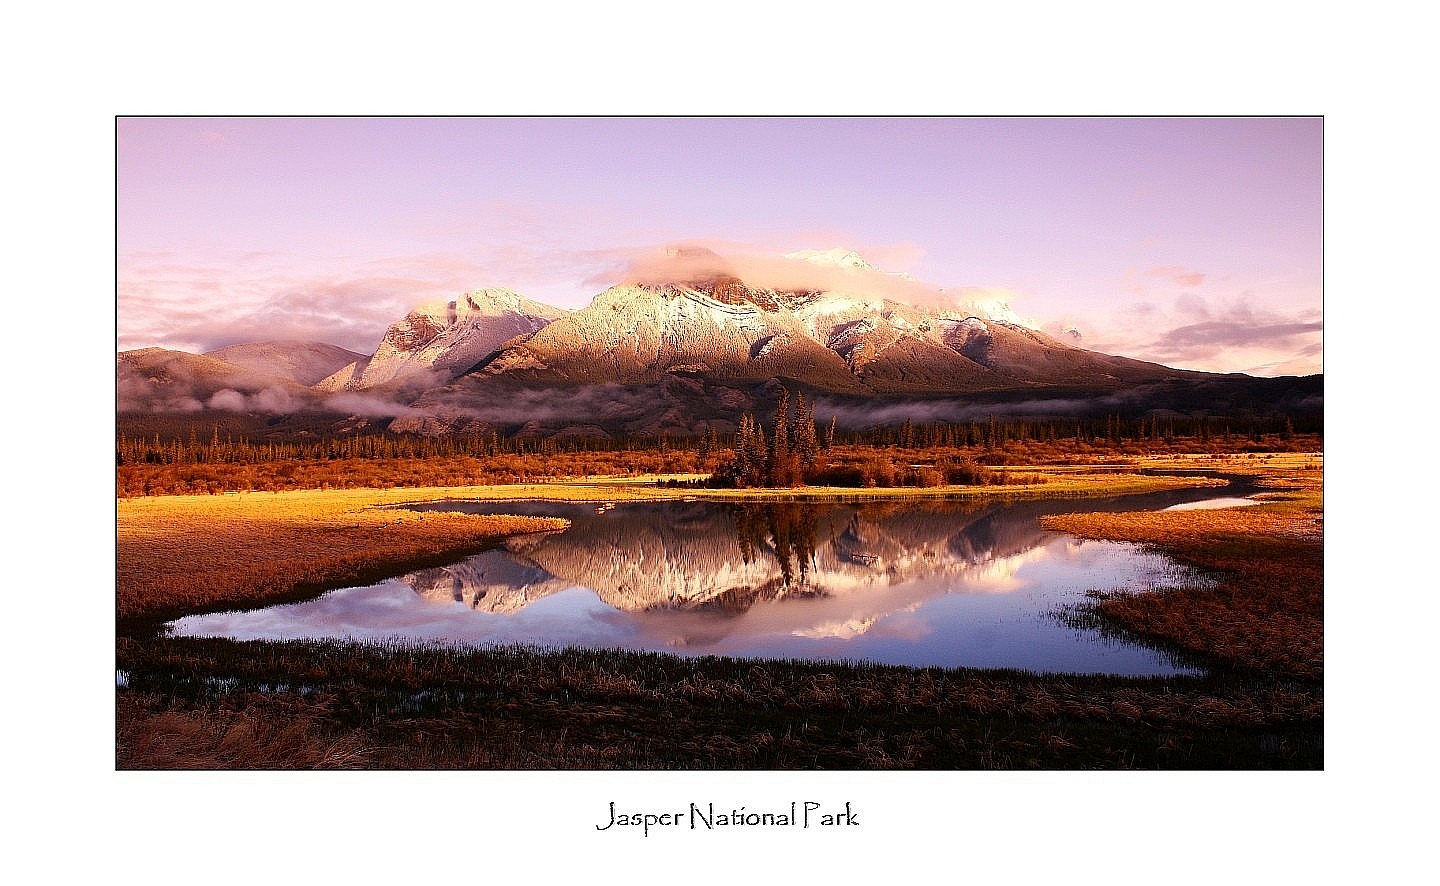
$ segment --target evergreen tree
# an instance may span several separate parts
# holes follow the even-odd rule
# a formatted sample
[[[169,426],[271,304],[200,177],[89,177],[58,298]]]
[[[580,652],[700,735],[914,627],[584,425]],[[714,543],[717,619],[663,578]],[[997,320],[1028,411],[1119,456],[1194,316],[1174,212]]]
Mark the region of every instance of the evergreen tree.
[[[749,449],[750,453],[750,466],[746,486],[763,487],[769,474],[768,456],[765,433],[762,425],[752,418],[752,426]]]
[[[750,418],[748,414],[742,416],[737,427],[735,436],[734,455],[730,470],[732,480],[739,485],[748,467],[748,439]]]
[[[782,388],[782,393],[778,404],[769,454],[768,484],[775,487],[791,486],[793,481],[793,468],[790,452],[790,438],[788,418],[789,406],[789,391]]]
[[[804,475],[814,470],[816,458],[820,449],[816,436],[813,406],[802,393],[797,396],[797,416],[794,434],[794,443],[793,450],[799,462],[803,481]]]
[[[705,434],[700,436],[697,446],[697,459],[702,463],[709,459],[711,451],[711,434]],[[709,428],[712,432],[714,428]]]
[[[768,457],[763,430],[753,416],[746,414],[742,418],[736,434],[735,458],[730,471],[737,486],[744,487],[762,487],[768,478]]]

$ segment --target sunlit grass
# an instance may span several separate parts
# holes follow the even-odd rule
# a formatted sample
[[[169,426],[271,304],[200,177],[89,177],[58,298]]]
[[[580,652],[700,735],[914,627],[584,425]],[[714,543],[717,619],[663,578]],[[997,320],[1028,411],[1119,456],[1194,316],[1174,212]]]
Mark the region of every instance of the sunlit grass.
[[[349,490],[287,492],[215,496],[169,496],[117,501],[117,615],[122,618],[173,616],[187,612],[250,605],[311,594],[332,587],[381,579],[409,566],[441,559],[454,559],[504,535],[564,528],[569,523],[558,519],[511,516],[484,516],[375,508],[412,497],[415,491]]]

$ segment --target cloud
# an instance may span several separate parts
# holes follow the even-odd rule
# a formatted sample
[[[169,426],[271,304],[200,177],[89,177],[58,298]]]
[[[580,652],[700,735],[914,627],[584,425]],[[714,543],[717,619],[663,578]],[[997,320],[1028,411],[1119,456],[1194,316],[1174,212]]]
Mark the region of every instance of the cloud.
[[[1176,311],[1185,316],[1193,318],[1198,321],[1207,320],[1211,317],[1211,312],[1205,300],[1199,296],[1192,293],[1186,293],[1176,298],[1174,303]]]
[[[373,351],[385,329],[423,301],[451,301],[481,278],[473,263],[449,254],[417,255],[371,261],[343,273],[329,274],[299,271],[267,252],[221,253],[185,262],[168,253],[132,253],[121,258],[117,299],[117,349],[159,346],[199,353],[236,343],[282,339],[321,341],[366,354]]]
[[[399,400],[369,393],[351,392],[343,392],[325,398],[324,404],[327,408],[343,414],[373,418],[390,418],[414,415],[423,415],[423,412],[413,409],[406,403]]]
[[[232,389],[225,389],[215,393],[207,402],[207,406],[212,409],[240,412],[248,411],[246,407],[247,397],[243,394]]]
[[[187,390],[169,390],[146,384],[143,379],[122,377],[117,378],[116,401],[117,412],[142,412],[146,411],[165,412],[195,412],[204,409],[205,405]]]
[[[1255,346],[1296,350],[1306,347],[1310,339],[1323,332],[1323,321],[1304,312],[1302,316],[1287,317],[1277,312],[1257,309],[1248,297],[1243,297],[1218,309],[1201,302],[1182,299],[1176,305],[1185,316],[1203,318],[1196,322],[1185,322],[1162,331],[1148,342],[1147,349],[1157,353],[1190,359],[1224,350]]]
[[[323,407],[339,413],[374,418],[423,419],[437,416],[448,422],[463,420],[493,425],[521,425],[532,422],[555,425],[585,422],[621,421],[662,410],[674,402],[663,387],[621,385],[608,383],[546,388],[502,387],[434,387],[444,383],[439,377],[431,377],[428,383],[422,382],[405,392],[342,392],[325,397]],[[422,400],[413,399],[423,392]]]
[[[1251,322],[1213,321],[1174,328],[1163,334],[1152,346],[1161,349],[1182,350],[1199,346],[1211,346],[1230,347],[1244,345],[1284,343],[1297,336],[1312,332],[1319,333],[1323,328],[1323,323],[1274,323],[1257,325]]]
[[[725,276],[737,278],[754,287],[780,291],[861,294],[928,309],[971,311],[985,317],[1030,325],[1035,321],[1022,320],[1010,310],[1009,300],[1018,295],[1014,290],[994,287],[964,287],[949,291],[901,273],[875,267],[869,254],[859,253],[867,266],[850,266],[792,257],[776,252],[750,249],[725,242],[705,240],[675,244],[659,249],[649,248],[631,252],[618,281],[629,284],[690,283]],[[877,251],[903,257],[918,254],[914,248],[905,244]],[[825,252],[843,256],[845,248],[833,248]]]
[[[580,415],[588,422],[600,422],[621,419],[653,411],[664,398],[664,394],[648,387],[630,387],[613,384],[592,384],[566,388],[519,389],[506,388],[501,396],[477,398],[473,391],[452,392],[427,397],[423,412],[429,413],[437,407],[443,415],[464,417],[494,424],[520,424],[528,422],[575,422]]]
[[[1291,313],[1257,308],[1248,293],[1227,303],[1216,303],[1189,292],[1176,298],[1170,311],[1160,311],[1151,306],[1142,311],[1131,311],[1111,319],[1108,324],[1092,320],[1086,332],[1087,346],[1106,353],[1121,354],[1174,367],[1265,375],[1320,373],[1321,369],[1323,323],[1318,311],[1302,310]]]
[[[1206,278],[1206,274],[1177,266],[1157,266],[1149,269],[1145,272],[1147,277],[1164,279],[1185,287],[1192,288],[1200,286]]]
[[[1041,320],[1031,317],[1023,317],[1013,309],[1012,304],[1025,298],[1024,294],[1012,288],[996,286],[966,286],[944,290],[939,306],[953,309],[959,312],[973,314],[982,318],[998,320],[1041,330],[1045,325]],[[922,302],[921,307],[928,306]]]
[[[834,417],[839,425],[851,429],[903,423],[907,419],[917,422],[943,422],[956,423],[987,420],[991,415],[1015,417],[1057,417],[1098,415],[1110,410],[1122,410],[1132,405],[1146,403],[1149,393],[1139,390],[1130,390],[1092,398],[1043,398],[1017,402],[978,403],[970,399],[909,401],[900,401],[884,404],[857,404],[821,396],[814,401],[816,418],[823,423]]]

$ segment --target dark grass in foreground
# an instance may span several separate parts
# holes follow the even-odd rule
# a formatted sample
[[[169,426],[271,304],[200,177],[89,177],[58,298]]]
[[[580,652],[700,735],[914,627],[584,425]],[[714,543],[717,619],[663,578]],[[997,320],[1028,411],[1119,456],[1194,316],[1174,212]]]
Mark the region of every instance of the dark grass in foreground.
[[[651,653],[516,649],[480,650],[323,642],[244,642],[198,638],[120,639],[117,661],[128,685],[117,694],[117,764],[119,768],[640,769],[849,769],[1320,768],[1323,764],[1323,704],[1315,686],[1302,681],[1243,678],[1110,678],[823,663],[688,659]]]

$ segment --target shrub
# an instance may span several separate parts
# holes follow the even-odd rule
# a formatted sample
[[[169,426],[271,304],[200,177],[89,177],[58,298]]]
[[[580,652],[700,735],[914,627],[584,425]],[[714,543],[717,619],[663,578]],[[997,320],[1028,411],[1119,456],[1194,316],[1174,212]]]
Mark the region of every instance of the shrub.
[[[914,470],[914,486],[925,488],[946,485],[946,478],[938,469],[931,467],[922,467]]]
[[[949,483],[961,485],[991,485],[997,482],[996,472],[986,465],[968,457],[957,460],[945,460],[940,463],[939,468]]]
[[[832,464],[822,469],[811,472],[806,478],[806,482],[811,485],[843,487],[859,487],[864,485],[864,477],[859,467],[852,464]]]

